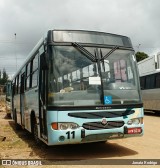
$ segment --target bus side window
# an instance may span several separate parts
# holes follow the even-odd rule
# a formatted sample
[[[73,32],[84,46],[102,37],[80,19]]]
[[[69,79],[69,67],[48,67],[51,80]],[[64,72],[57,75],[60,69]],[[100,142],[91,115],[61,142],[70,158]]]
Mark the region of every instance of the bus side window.
[[[36,54],[36,55],[31,62],[31,66],[30,77],[30,86],[31,88],[37,86],[37,82],[38,72],[38,54]]]
[[[15,94],[18,94],[19,81],[19,74],[16,78],[15,83]]]
[[[140,81],[141,89],[144,90],[145,88],[145,77],[140,77]]]
[[[159,88],[160,88],[160,73],[159,73],[157,74],[156,75],[156,80],[155,78],[156,86],[154,87]]]
[[[37,70],[33,72],[32,77],[32,87],[38,86],[37,85],[38,82],[37,81],[38,74],[38,70]]]
[[[155,86],[155,75],[153,74],[154,75],[150,75],[146,77],[146,89],[153,89]]]
[[[31,67],[31,63],[29,62],[26,67],[26,75],[25,86],[25,90],[28,90],[30,87],[30,75]]]

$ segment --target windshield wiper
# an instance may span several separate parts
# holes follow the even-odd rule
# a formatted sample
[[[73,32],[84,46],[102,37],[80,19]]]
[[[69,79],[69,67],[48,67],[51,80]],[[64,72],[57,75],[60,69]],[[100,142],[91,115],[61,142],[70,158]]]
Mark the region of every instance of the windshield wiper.
[[[114,46],[106,55],[102,56],[101,57],[100,61],[101,61],[105,59],[110,55],[118,48],[120,47],[118,46]],[[101,52],[101,54],[102,54],[102,53]]]
[[[87,58],[91,60],[93,62],[97,62],[97,58],[95,58],[95,56],[91,53],[78,43],[77,42],[73,42],[72,45],[77,48],[84,54],[85,54]],[[118,46],[114,46],[106,55],[102,56],[102,52],[100,48],[100,53],[101,51],[100,55],[101,55],[100,61],[102,61],[108,57],[110,55],[118,48],[120,47]]]
[[[100,61],[102,62],[102,66],[105,73],[105,66],[103,56],[101,49],[100,50],[100,58],[101,56]]]
[[[82,46],[79,44],[75,42],[71,44],[73,45],[73,46],[77,48],[89,59],[93,62],[96,62],[96,59],[94,55],[91,54],[93,53],[91,53]]]

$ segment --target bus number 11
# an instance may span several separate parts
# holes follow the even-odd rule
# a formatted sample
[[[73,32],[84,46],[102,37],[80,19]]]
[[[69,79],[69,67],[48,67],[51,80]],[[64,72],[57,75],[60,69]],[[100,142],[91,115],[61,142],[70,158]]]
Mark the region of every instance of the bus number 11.
[[[70,132],[69,130],[67,133],[66,131],[67,137],[67,139],[71,139],[70,138],[74,139],[75,137],[75,131]]]

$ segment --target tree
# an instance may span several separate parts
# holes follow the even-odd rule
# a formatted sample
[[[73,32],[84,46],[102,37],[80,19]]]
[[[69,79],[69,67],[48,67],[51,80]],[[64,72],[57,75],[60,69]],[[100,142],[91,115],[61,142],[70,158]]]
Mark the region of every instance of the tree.
[[[135,54],[136,58],[137,62],[138,62],[144,59],[149,57],[146,53],[142,52],[138,52]]]
[[[8,81],[9,77],[7,73],[6,72],[5,68],[4,68],[2,73],[0,70],[0,85],[6,85],[4,84]]]

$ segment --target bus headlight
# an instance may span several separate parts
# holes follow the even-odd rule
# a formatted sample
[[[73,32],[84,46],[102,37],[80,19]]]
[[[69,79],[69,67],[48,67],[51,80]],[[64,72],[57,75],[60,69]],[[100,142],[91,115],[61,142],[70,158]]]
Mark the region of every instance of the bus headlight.
[[[135,118],[130,120],[126,123],[129,125],[133,125],[131,124],[136,125],[137,125],[141,122],[140,119],[141,118]]]
[[[51,126],[52,124],[52,129],[57,130],[64,130],[71,129],[75,129],[79,128],[79,125],[75,123],[71,123],[63,122],[61,123],[52,123]]]
[[[74,123],[58,123],[58,128],[62,130],[71,129],[76,129],[80,126],[78,124]]]
[[[70,123],[70,129],[77,129],[79,127],[78,124],[74,123]]]
[[[69,128],[67,127],[69,127],[67,123],[59,123],[59,127],[58,128],[62,130],[65,130]]]

